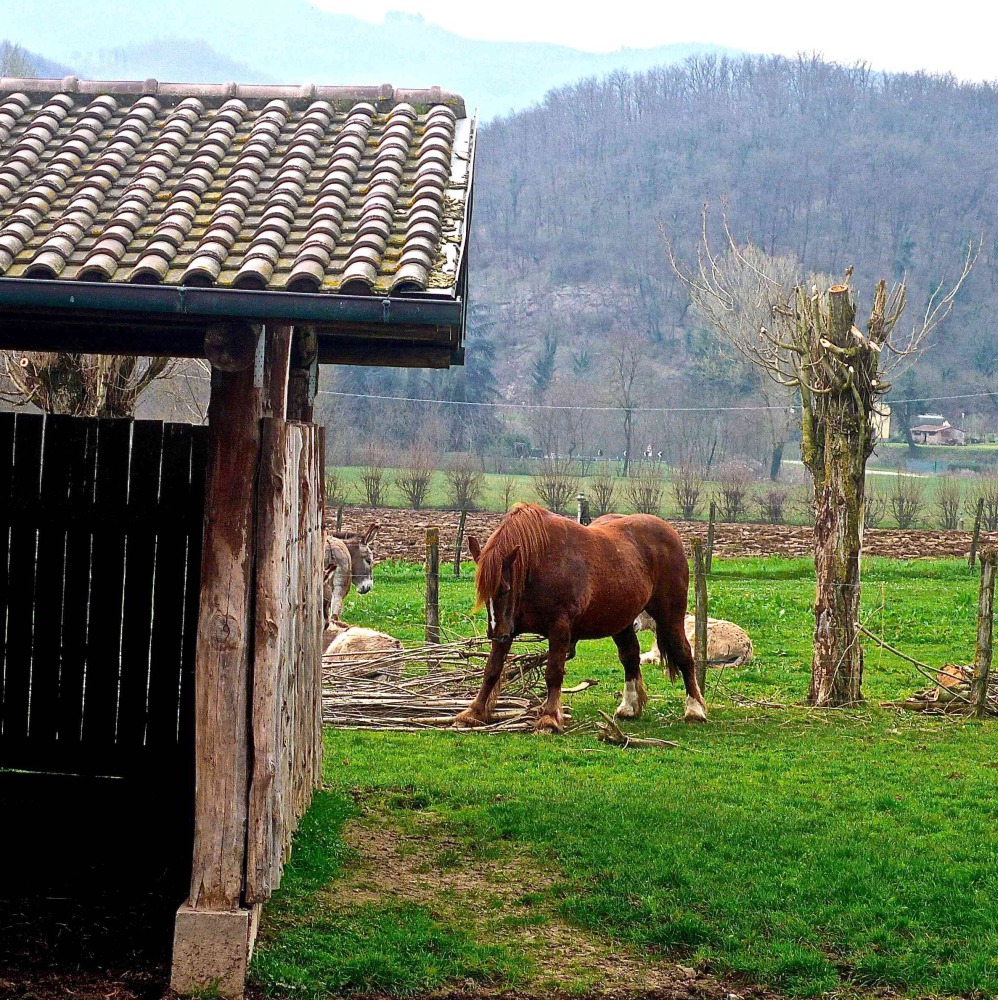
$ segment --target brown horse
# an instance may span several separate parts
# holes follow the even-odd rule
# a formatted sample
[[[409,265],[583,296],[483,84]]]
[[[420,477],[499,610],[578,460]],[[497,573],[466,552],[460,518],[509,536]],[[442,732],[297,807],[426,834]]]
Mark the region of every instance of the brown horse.
[[[454,724],[460,728],[489,722],[504,664],[515,635],[537,633],[549,639],[546,675],[547,695],[535,727],[539,731],[563,732],[561,693],[566,659],[573,657],[578,640],[613,637],[625,674],[625,690],[617,715],[639,717],[647,700],[640,664],[640,649],[633,621],[644,610],[655,620],[659,644],[667,657],[671,677],[681,672],[687,694],[685,720],[706,721],[705,705],[696,680],[693,659],[683,626],[688,600],[689,570],[681,539],[671,525],[651,515],[604,515],[586,527],[532,504],[516,504],[483,546],[469,536],[469,548],[476,563],[476,609],[486,606],[491,647],[481,688],[468,709],[458,715]]]

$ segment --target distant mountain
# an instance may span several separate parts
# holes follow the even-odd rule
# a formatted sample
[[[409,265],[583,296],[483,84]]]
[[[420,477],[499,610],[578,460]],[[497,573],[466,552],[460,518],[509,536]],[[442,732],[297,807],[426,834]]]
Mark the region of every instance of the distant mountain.
[[[538,103],[550,89],[590,76],[601,76],[615,70],[637,71],[682,61],[691,55],[727,51],[715,46],[686,43],[608,53],[592,53],[552,44],[481,41],[462,37],[412,15],[390,13],[383,24],[372,24],[353,17],[319,10],[306,0],[172,0],[167,4],[136,3],[132,0],[93,0],[85,5],[67,5],[64,0],[33,0],[25,5],[6,1],[2,29],[12,41],[70,65],[81,75],[93,78],[143,78],[195,82],[215,81],[356,84],[392,83],[398,86],[439,86],[460,93],[484,120]]]

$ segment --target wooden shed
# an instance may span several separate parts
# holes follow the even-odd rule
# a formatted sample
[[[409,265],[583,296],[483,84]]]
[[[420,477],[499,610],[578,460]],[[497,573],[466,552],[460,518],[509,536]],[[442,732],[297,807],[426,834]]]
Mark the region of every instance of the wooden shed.
[[[444,367],[462,361],[474,131],[461,98],[439,90],[92,82],[0,80],[0,348],[22,352],[27,366],[44,351],[204,358],[212,370],[207,428],[139,421],[0,413],[0,532],[8,554],[0,563],[0,771],[155,780],[189,821],[176,825],[190,840],[190,888],[175,920],[172,984],[181,993],[214,985],[227,997],[241,994],[260,908],[278,885],[297,822],[321,773],[320,675],[323,430],[312,421],[319,363]]]

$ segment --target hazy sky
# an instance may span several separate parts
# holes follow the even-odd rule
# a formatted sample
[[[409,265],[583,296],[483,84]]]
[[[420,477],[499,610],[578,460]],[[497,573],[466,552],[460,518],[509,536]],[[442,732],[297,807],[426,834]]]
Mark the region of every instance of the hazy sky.
[[[603,7],[614,15],[585,15],[586,1],[569,3],[564,0],[473,0],[459,4],[410,0],[365,0],[310,0],[315,6],[375,21],[382,20],[386,11],[395,10],[421,14],[428,21],[467,37],[500,40],[553,42],[591,51],[611,51],[622,47],[639,48],[683,42],[713,43],[760,53],[820,52],[829,60],[848,63],[864,60],[877,69],[950,72],[966,80],[998,80],[998,63],[988,18],[981,15],[990,6],[977,0],[952,0],[936,8],[916,3],[852,0],[817,5],[781,0],[674,0],[664,3],[615,0]]]

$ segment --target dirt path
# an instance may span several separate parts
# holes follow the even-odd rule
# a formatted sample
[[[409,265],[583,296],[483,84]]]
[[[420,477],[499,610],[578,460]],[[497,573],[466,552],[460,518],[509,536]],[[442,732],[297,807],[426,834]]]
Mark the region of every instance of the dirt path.
[[[431,811],[416,811],[406,817],[404,830],[387,810],[373,806],[346,827],[343,839],[356,852],[345,877],[335,881],[322,896],[323,905],[346,909],[359,904],[412,903],[426,907],[441,923],[462,928],[479,941],[495,942],[525,955],[533,971],[529,984],[515,989],[485,988],[470,982],[465,988],[434,993],[434,998],[502,997],[507,1000],[597,997],[624,1000],[655,997],[676,1000],[757,1000],[776,996],[760,988],[724,982],[697,969],[663,960],[608,937],[599,936],[562,920],[543,890],[558,885],[560,876],[514,845],[504,844],[501,857],[470,856],[467,846],[451,836]]]
[[[426,527],[440,527],[441,562],[452,560],[459,518],[458,512],[348,506],[344,508],[344,528],[359,529],[375,521],[381,524],[377,545],[377,558],[421,562],[424,557]],[[725,523],[716,525],[714,555],[720,558],[732,558],[776,556],[794,558],[812,556],[812,529],[802,526]],[[972,535],[967,531],[868,529],[863,537],[866,555],[907,559],[930,558],[967,558]],[[475,534],[483,541],[498,525],[501,515],[489,511],[468,514],[465,534]],[[688,546],[693,538],[706,536],[706,522],[672,521]],[[981,544],[998,545],[998,532],[982,533]],[[470,559],[465,541],[463,556]]]

